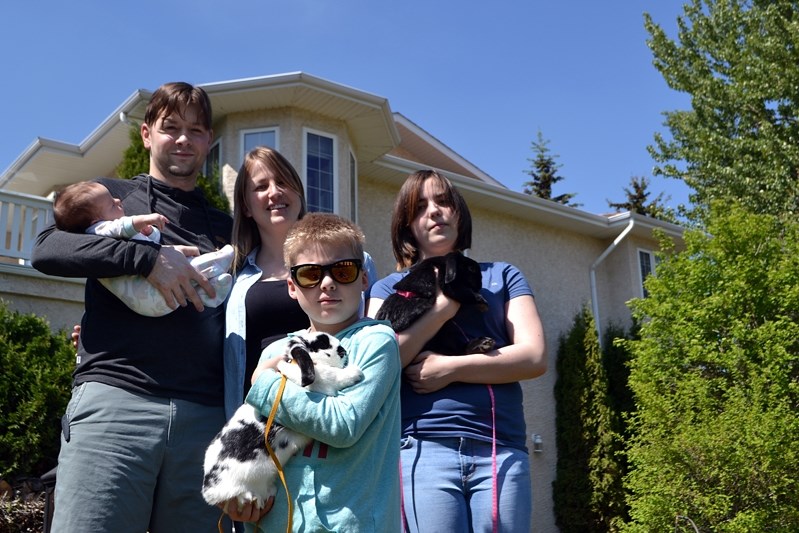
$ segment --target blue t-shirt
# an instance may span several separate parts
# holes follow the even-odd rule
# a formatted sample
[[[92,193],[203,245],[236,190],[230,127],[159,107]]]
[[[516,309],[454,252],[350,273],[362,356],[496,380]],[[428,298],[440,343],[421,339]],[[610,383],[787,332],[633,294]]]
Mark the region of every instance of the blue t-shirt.
[[[403,378],[401,393],[402,429],[403,436],[412,435],[416,437],[466,437],[490,442],[492,438],[491,398],[488,388],[484,384],[454,383],[438,391],[427,394],[416,394]],[[481,295],[487,300],[489,308],[484,314],[473,306],[462,306],[453,319],[469,339],[488,335],[495,339],[497,349],[512,343],[505,325],[505,304],[515,297],[534,294],[524,275],[515,267],[507,263],[492,263],[480,263],[482,274],[482,284]],[[526,428],[522,403],[522,391],[519,382],[492,386],[495,399],[496,419],[497,444],[526,450]],[[370,296],[384,300],[394,292],[393,286],[406,275],[406,271],[391,274],[377,282],[371,289]]]

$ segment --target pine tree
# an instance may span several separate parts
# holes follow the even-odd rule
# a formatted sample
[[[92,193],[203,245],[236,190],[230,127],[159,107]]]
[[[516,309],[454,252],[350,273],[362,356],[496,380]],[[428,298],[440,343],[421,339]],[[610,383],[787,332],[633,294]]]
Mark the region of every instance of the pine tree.
[[[676,217],[674,211],[670,208],[664,205],[664,201],[668,201],[669,197],[664,197],[664,193],[661,192],[656,198],[651,201],[648,200],[651,193],[647,190],[650,183],[646,177],[638,177],[632,176],[630,183],[630,187],[625,187],[624,191],[627,197],[626,201],[616,203],[606,200],[609,206],[617,211],[627,211],[671,222],[676,222]]]
[[[540,130],[537,135],[537,141],[531,142],[535,157],[526,159],[531,163],[531,168],[523,172],[532,178],[523,184],[523,193],[577,208],[582,204],[570,202],[577,193],[567,193],[552,197],[552,186],[564,178],[556,174],[561,166],[556,161],[558,156],[551,154],[548,145],[550,141],[545,139]]]

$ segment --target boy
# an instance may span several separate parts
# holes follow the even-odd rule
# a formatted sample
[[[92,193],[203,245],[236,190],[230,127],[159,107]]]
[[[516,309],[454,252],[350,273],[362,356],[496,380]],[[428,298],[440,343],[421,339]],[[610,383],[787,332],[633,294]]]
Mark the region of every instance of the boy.
[[[85,181],[69,185],[56,195],[53,206],[55,226],[62,231],[82,232],[119,239],[135,239],[160,243],[160,232],[168,222],[166,217],[157,213],[126,216],[121,200],[113,197],[106,187],[96,182]],[[119,276],[98,279],[104,286],[134,311],[142,315],[153,317],[164,316],[172,311],[157,288],[140,276]],[[197,291],[204,306],[217,307],[225,301],[232,285],[232,276],[228,274],[233,258],[233,247],[228,245],[217,251],[193,257],[190,262],[197,270],[205,275],[216,291],[214,299],[203,291]],[[180,247],[181,252],[190,257],[197,253],[194,247]]]
[[[310,319],[310,331],[321,331],[336,336],[347,351],[348,363],[357,365],[365,375],[362,381],[332,397],[309,391],[287,382],[276,416],[277,422],[316,439],[302,455],[293,458],[285,467],[286,482],[294,505],[292,531],[396,532],[400,531],[399,436],[400,419],[399,406],[400,360],[394,332],[386,323],[367,318],[359,319],[361,292],[367,288],[368,279],[362,268],[364,235],[355,224],[333,214],[310,213],[294,225],[284,244],[284,258],[290,273],[288,294],[297,301]],[[266,347],[252,378],[253,386],[245,400],[263,413],[269,414],[282,377],[274,370],[284,351],[287,338]],[[285,490],[280,485],[274,503],[259,525],[265,531],[286,531],[288,510]],[[240,519],[233,505],[229,505],[231,514]],[[253,531],[251,522],[246,529]]]

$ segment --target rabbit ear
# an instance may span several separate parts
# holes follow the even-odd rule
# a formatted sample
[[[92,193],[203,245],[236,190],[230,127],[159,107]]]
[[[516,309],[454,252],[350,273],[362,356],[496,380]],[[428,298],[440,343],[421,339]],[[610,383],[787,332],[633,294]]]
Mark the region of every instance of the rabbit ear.
[[[294,362],[299,366],[301,373],[301,386],[307,386],[315,381],[315,370],[312,358],[306,347],[300,343],[290,349],[290,355]]]
[[[457,256],[454,254],[448,254],[446,257],[445,274],[444,283],[450,283],[455,279],[457,270]]]

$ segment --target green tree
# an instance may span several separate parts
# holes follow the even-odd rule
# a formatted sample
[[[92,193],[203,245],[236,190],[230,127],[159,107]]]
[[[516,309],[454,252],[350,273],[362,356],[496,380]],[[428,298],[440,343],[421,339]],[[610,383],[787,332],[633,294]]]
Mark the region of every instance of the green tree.
[[[650,183],[646,177],[637,177],[633,176],[630,183],[630,187],[625,187],[626,201],[615,203],[607,200],[609,207],[619,211],[628,211],[658,219],[676,223],[676,216],[674,210],[664,205],[664,201],[668,201],[669,197],[664,197],[664,193],[660,193],[653,200],[649,201],[649,197],[651,194],[648,190]]]
[[[701,216],[712,200],[737,201],[755,213],[796,214],[799,201],[799,71],[799,2],[787,0],[692,0],[684,6],[684,16],[678,17],[678,37],[674,41],[645,13],[645,26],[650,36],[648,43],[654,55],[654,64],[670,87],[691,96],[691,109],[665,113],[665,123],[671,134],[670,140],[659,134],[649,149],[657,164],[655,174],[684,180],[694,191],[690,201],[701,210],[693,215]]]
[[[632,301],[634,315],[641,325],[640,340],[626,342],[632,354],[630,382],[638,406],[631,424],[634,436],[628,450],[631,468],[628,483],[631,522],[628,531],[670,531],[677,515],[690,517],[703,532],[799,531],[799,418],[796,414],[799,407],[799,223],[770,215],[754,214],[735,204],[718,202],[709,206],[707,231],[691,230],[685,234],[686,251],[672,254],[665,239],[662,246],[666,250],[654,276],[647,278],[648,298]]]
[[[122,160],[116,169],[116,176],[126,179],[149,172],[149,152],[144,146],[138,125],[134,125],[129,132],[130,143],[124,152]],[[205,197],[212,206],[230,214],[230,205],[227,198],[220,189],[220,171],[215,166],[209,175],[199,174],[196,186],[201,189]]]
[[[9,310],[5,302],[0,301],[0,478],[12,479],[17,476],[38,476],[55,466],[59,447],[60,419],[66,408],[70,395],[71,376],[75,363],[75,352],[66,333],[52,334],[47,323],[37,316]]]
[[[622,454],[623,447],[620,430],[620,412],[613,407],[621,402],[612,400],[606,366],[608,358],[614,358],[624,351],[617,348],[610,354],[601,352],[591,312],[586,307],[575,318],[571,331],[560,339],[556,365],[558,378],[555,385],[556,413],[557,476],[553,486],[554,505],[557,525],[562,532],[607,531],[618,531],[626,515],[626,508],[622,482],[625,466]],[[618,333],[617,328],[612,328],[614,335]]]
[[[523,183],[523,193],[577,208],[582,204],[570,202],[577,193],[567,193],[552,197],[553,185],[565,178],[556,174],[561,166],[557,162],[557,155],[551,154],[547,144],[551,141],[544,139],[542,132],[538,130],[537,141],[531,142],[535,157],[526,159],[531,163],[531,168],[525,172],[532,180]]]

